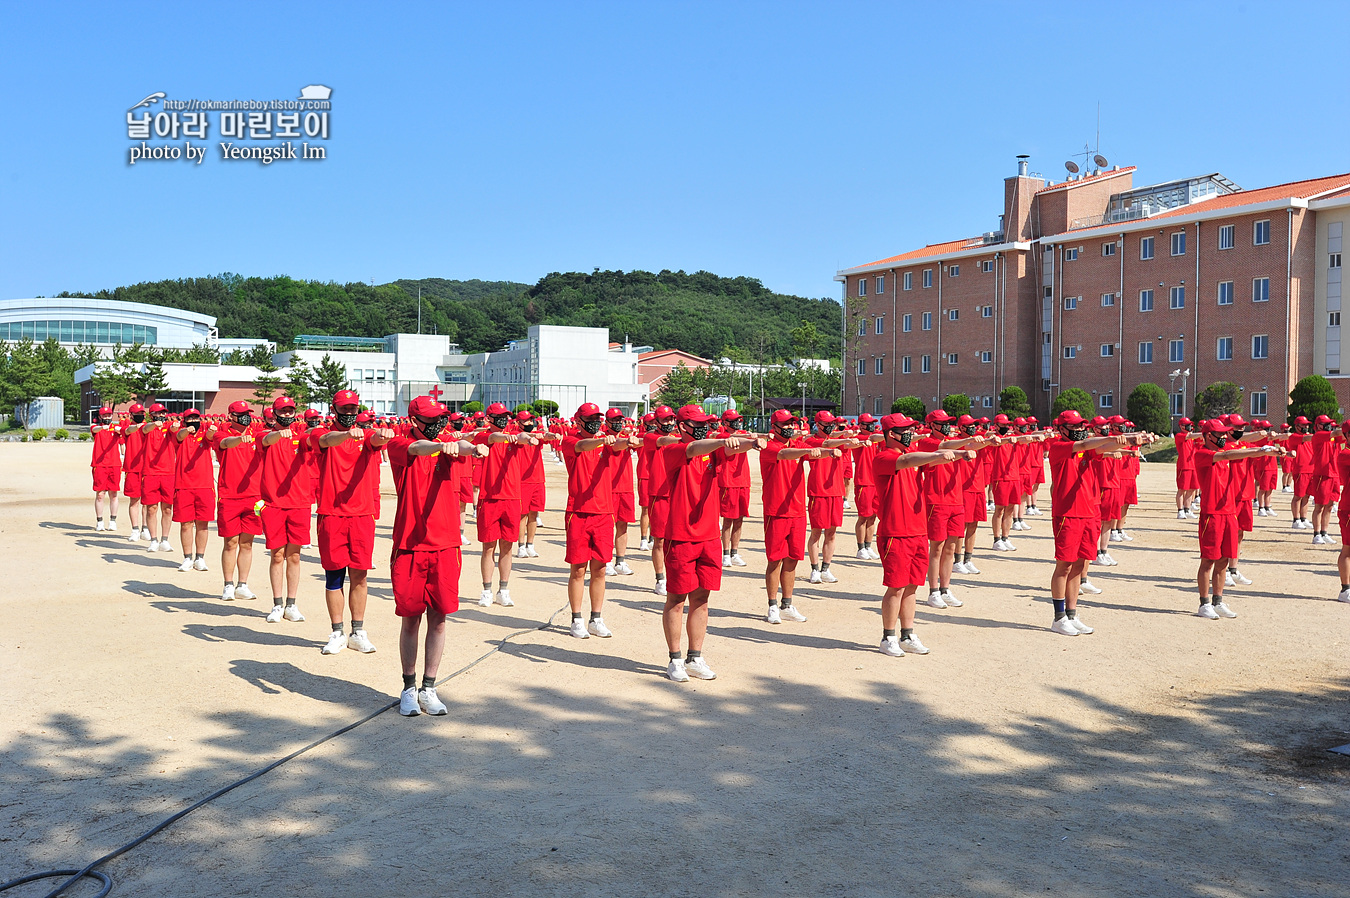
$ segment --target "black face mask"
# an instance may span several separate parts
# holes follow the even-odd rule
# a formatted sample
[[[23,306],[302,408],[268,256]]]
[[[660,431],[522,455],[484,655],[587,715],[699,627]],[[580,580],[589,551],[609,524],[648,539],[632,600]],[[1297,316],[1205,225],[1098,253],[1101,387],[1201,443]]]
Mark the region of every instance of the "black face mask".
[[[659,422],[657,425],[657,429],[664,434],[670,434],[674,432],[675,428],[675,423],[671,421],[669,422]]]
[[[296,419],[294,415],[281,416],[279,414],[275,419],[275,426],[279,429],[283,429],[292,425]]]
[[[775,432],[784,442],[792,440],[796,437],[796,431],[792,428],[776,427]]]
[[[614,434],[620,433],[624,427],[624,423],[622,419],[614,419],[614,420],[606,422],[607,429]]]
[[[828,436],[833,433],[837,426],[833,424],[823,424],[819,425],[819,429],[822,434]]]
[[[428,421],[420,418],[416,418],[417,426],[426,440],[435,440],[445,427],[448,419],[444,418],[438,418]]]
[[[859,425],[859,429],[863,432],[875,432],[877,425],[873,423],[864,423]]]
[[[1319,425],[1318,430],[1325,432],[1330,432],[1334,430],[1334,425],[1332,424]],[[1235,428],[1234,431],[1235,436],[1241,434],[1241,431]]]
[[[950,424],[942,423],[938,423],[933,425],[933,430],[945,437],[950,435],[952,429]]]
[[[144,422],[146,416],[142,413],[138,413],[131,416],[131,420],[135,423],[139,424]]]
[[[1000,426],[998,429],[998,435],[1008,435],[1012,432],[1012,428],[1005,426]]]
[[[1218,449],[1222,450],[1229,440],[1229,434],[1225,433],[1213,433],[1212,437]]]
[[[510,420],[508,415],[495,415],[490,419],[493,425],[498,428],[505,428]]]
[[[1236,440],[1240,439],[1245,433],[1245,428],[1234,427],[1231,434],[1231,439]],[[1331,427],[1326,427],[1325,430],[1330,431]]]
[[[601,428],[602,420],[598,418],[583,419],[580,423],[583,430],[592,435],[598,434]]]
[[[252,416],[248,413],[233,415],[233,421],[240,426],[246,428],[252,423]]]
[[[692,438],[696,441],[705,439],[710,431],[711,425],[707,422],[690,424]]]
[[[1065,428],[1064,430],[1068,439],[1073,442],[1078,442],[1087,438],[1088,432],[1086,428]]]
[[[355,425],[359,413],[342,413],[340,412],[335,414],[336,423],[343,429],[349,429]]]
[[[195,432],[200,428],[201,420],[195,417],[193,418],[184,419],[182,426],[191,431]]]
[[[358,422],[357,426],[363,430],[370,430],[375,426],[373,422],[369,421],[362,422]]]
[[[913,430],[904,430],[899,433],[898,438],[903,447],[907,448],[912,444],[916,434]]]
[[[964,428],[964,431],[967,435],[972,436],[976,435],[978,429],[978,425],[969,425]]]
[[[652,433],[656,432],[657,426],[653,423],[648,423],[644,425],[645,433]]]
[[[167,420],[167,415],[162,413],[153,416],[152,421],[156,423],[161,423]]]

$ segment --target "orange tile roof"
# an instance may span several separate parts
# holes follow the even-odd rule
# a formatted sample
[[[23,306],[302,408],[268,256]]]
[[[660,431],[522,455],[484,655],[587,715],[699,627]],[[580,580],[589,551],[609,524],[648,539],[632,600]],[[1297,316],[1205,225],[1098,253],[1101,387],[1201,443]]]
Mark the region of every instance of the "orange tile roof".
[[[1217,209],[1232,208],[1292,198],[1306,199],[1329,193],[1333,193],[1350,188],[1350,173],[1282,184],[1213,197],[1151,216],[1146,221],[1182,216]]]
[[[964,239],[931,244],[919,249],[854,267],[855,268],[868,268],[879,265],[884,265],[916,259],[921,259],[954,252],[982,245],[982,238],[964,238]]]
[[[1065,181],[1036,190],[1036,194],[1076,187],[1098,182],[1102,180],[1119,176],[1136,171],[1138,167],[1128,166],[1120,169],[1101,172],[1095,175],[1089,173],[1073,181]]]

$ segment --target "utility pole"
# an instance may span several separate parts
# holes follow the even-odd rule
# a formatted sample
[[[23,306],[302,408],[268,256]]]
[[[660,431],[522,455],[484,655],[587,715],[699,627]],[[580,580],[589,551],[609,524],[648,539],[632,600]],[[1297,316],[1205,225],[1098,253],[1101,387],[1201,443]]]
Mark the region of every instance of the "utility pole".
[[[422,289],[419,285],[418,296],[418,328],[417,332],[420,336],[422,332]]]

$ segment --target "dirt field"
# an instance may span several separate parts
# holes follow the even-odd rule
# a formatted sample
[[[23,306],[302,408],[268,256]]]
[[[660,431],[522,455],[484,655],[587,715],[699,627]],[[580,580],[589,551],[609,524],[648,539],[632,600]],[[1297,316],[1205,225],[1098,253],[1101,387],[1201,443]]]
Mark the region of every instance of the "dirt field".
[[[837,586],[798,588],[807,624],[765,624],[759,524],[747,522],[747,568],[729,573],[715,598],[706,653],[719,679],[675,685],[662,677],[666,657],[648,562],[610,585],[606,618],[616,638],[573,640],[561,626],[516,637],[499,653],[439,689],[451,716],[404,719],[391,711],[219,800],[105,868],[126,896],[452,895],[923,896],[1346,896],[1350,884],[1350,759],[1324,750],[1350,741],[1350,606],[1336,603],[1335,547],[1317,547],[1283,520],[1259,518],[1242,567],[1256,584],[1228,593],[1238,620],[1205,621],[1194,616],[1195,524],[1174,521],[1170,467],[1147,468],[1118,568],[1092,570],[1105,593],[1081,604],[1095,635],[1070,639],[1048,632],[1049,517],[1033,518],[1015,554],[994,554],[983,530],[977,557],[983,576],[956,578],[964,609],[919,611],[919,633],[933,653],[893,660],[878,653],[880,562],[852,561],[853,539],[841,539]],[[119,534],[94,532],[86,445],[0,444],[0,548],[11,586],[0,600],[0,880],[55,867],[79,867],[208,792],[398,697],[397,629],[386,569],[373,572],[368,628],[378,653],[319,655],[328,632],[317,554],[306,550],[301,623],[266,624],[270,601],[220,602],[219,541],[212,535],[209,573],[178,573],[176,553],[151,555]],[[565,604],[560,512],[545,514],[539,559],[518,563],[512,609],[476,607],[476,564],[468,565],[461,587],[470,607],[453,617],[443,674],[459,668],[514,630],[538,625]],[[564,469],[548,465],[551,508],[561,507]],[[269,594],[262,560],[249,581],[259,595]],[[395,505],[386,472],[383,537]]]

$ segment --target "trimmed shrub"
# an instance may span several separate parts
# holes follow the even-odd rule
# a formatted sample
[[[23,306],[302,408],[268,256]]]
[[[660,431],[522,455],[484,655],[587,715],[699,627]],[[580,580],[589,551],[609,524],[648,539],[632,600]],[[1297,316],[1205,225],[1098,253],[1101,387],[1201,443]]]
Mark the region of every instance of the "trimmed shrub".
[[[1242,393],[1240,388],[1232,382],[1217,382],[1211,384],[1196,396],[1192,418],[1198,423],[1203,420],[1238,411],[1242,400]]]
[[[78,440],[83,442],[91,440],[91,435],[89,431],[81,431],[78,435]]]
[[[1023,389],[1017,386],[1007,386],[999,393],[999,410],[1011,418],[1031,416],[1031,409],[1027,395]]]
[[[35,441],[42,441],[46,439],[48,435],[48,431],[44,428],[36,428],[31,433],[32,439]]]
[[[942,407],[950,415],[957,417],[970,413],[971,409],[971,401],[968,395],[963,393],[953,393],[946,396],[943,400]]]
[[[1067,409],[1077,410],[1086,419],[1090,419],[1096,415],[1093,400],[1090,394],[1084,390],[1077,388],[1070,388],[1060,392],[1053,401],[1051,408],[1051,415],[1052,421],[1061,412]]]
[[[1301,414],[1311,421],[1320,415],[1326,415],[1336,420],[1340,421],[1340,406],[1333,387],[1327,378],[1320,375],[1310,375],[1301,379],[1289,394],[1290,400],[1287,411],[1290,422]]]
[[[66,429],[63,428],[56,430],[53,436],[57,440],[64,441],[69,439],[70,435]]]
[[[1146,432],[1158,434],[1167,434],[1171,432],[1171,419],[1167,394],[1161,387],[1152,383],[1145,383],[1137,385],[1127,398],[1126,409],[1127,417],[1135,423],[1138,428]]]

